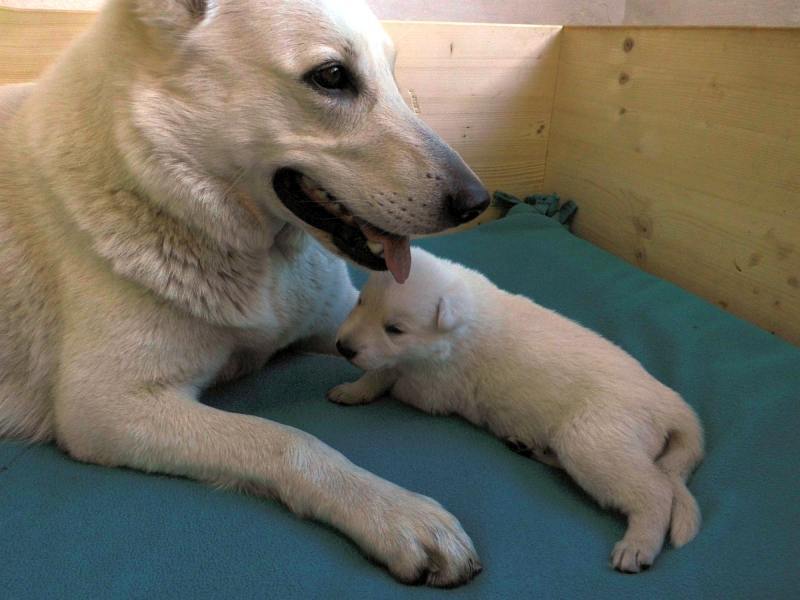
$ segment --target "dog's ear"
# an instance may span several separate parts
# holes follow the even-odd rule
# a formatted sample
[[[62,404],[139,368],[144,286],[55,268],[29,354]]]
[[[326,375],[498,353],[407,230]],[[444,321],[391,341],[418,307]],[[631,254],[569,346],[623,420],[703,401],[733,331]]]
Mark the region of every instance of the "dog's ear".
[[[156,28],[173,32],[180,32],[190,29],[215,13],[218,7],[218,0],[134,0],[136,13],[143,22]]]

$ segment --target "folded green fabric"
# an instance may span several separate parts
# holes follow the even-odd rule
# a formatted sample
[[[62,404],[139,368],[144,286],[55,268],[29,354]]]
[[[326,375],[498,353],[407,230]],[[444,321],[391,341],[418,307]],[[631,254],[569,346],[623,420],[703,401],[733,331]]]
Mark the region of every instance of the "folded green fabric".
[[[574,201],[568,200],[562,204],[559,195],[555,194],[546,195],[542,194],[533,194],[521,199],[511,194],[501,191],[494,192],[494,202],[500,205],[507,205],[510,207],[520,204],[526,204],[532,206],[534,210],[538,213],[548,217],[554,217],[563,225],[571,230],[572,226],[572,222],[577,212],[578,208]]]

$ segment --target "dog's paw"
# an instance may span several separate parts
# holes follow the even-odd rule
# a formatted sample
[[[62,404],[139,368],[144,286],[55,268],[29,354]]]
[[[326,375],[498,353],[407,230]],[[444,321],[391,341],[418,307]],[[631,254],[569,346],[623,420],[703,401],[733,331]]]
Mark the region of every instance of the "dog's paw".
[[[369,553],[388,567],[391,574],[401,582],[411,585],[425,585],[448,588],[465,584],[482,571],[482,566],[471,540],[464,531],[457,519],[432,499],[404,491],[385,504],[380,515],[381,523],[367,543]]]
[[[327,392],[326,396],[327,400],[337,404],[350,406],[353,405],[367,404],[375,399],[367,394],[357,382],[342,384],[333,388]]]
[[[615,570],[628,574],[634,574],[649,569],[652,565],[660,549],[653,549],[645,544],[641,544],[634,541],[621,540],[614,547],[611,557],[611,564]]]

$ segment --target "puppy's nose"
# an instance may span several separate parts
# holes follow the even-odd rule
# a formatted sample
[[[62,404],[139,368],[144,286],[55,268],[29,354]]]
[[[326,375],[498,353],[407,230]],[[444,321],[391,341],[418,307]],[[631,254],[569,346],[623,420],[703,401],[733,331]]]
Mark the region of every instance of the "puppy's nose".
[[[490,197],[489,193],[478,181],[469,183],[447,197],[447,208],[449,215],[454,222],[458,225],[466,223],[476,218],[487,209],[490,203]]]
[[[348,360],[352,360],[359,353],[353,350],[341,342],[341,340],[337,340],[336,347],[339,352],[344,358]]]

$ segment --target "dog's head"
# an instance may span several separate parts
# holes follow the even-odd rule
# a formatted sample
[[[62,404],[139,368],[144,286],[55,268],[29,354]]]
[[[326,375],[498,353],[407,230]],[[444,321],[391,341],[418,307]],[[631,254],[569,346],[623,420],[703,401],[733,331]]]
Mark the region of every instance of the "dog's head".
[[[472,296],[466,283],[452,263],[435,257],[417,248],[412,248],[414,268],[407,282],[402,286],[385,273],[373,273],[362,291],[357,305],[342,325],[337,336],[337,347],[343,356],[362,369],[369,370],[391,367],[415,362],[447,359],[454,345],[464,334],[473,317]]]
[[[473,219],[489,205],[489,194],[463,160],[405,105],[393,75],[395,52],[393,44],[363,0],[130,0],[151,35],[170,54],[159,80],[158,110],[165,114],[169,127],[181,129],[193,151],[194,167],[236,185],[243,185],[260,208],[307,231],[333,251],[375,271],[389,269],[398,282],[407,279],[410,267],[409,236],[435,233]]]

